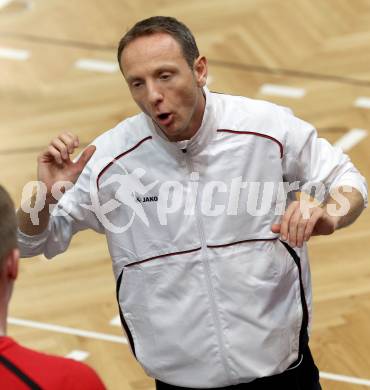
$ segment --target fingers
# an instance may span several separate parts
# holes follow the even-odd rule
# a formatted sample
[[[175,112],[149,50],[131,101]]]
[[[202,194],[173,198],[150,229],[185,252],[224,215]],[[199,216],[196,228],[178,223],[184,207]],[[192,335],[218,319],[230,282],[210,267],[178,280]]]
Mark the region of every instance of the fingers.
[[[63,141],[66,146],[68,150],[69,154],[72,154],[74,150],[79,144],[79,140],[77,136],[69,132],[68,132],[61,134],[59,137],[61,141]]]
[[[54,147],[53,145],[49,145],[45,154],[45,156],[47,159],[48,160],[53,160],[57,162],[57,164],[62,165],[63,163],[59,150]],[[43,159],[43,155],[41,155],[41,159]]]
[[[290,220],[292,216],[295,212],[298,207],[299,209],[299,202],[295,201],[290,204],[284,214],[282,218],[280,231],[281,237],[283,240],[287,240],[290,233],[289,224],[290,226]]]
[[[78,137],[69,132],[66,132],[53,139],[50,144],[48,148],[49,153],[55,160],[59,164],[63,164],[63,162],[70,162],[70,156],[74,151],[77,146],[78,148],[79,142]]]
[[[309,240],[313,233],[317,223],[323,215],[323,210],[319,207],[307,207],[307,205],[303,205],[298,201],[296,202],[292,202],[283,216],[280,229],[281,238],[288,241],[292,247],[302,247],[304,242]],[[272,231],[277,233],[279,232],[272,229]],[[274,227],[279,225],[273,225]]]
[[[293,247],[297,246],[300,247],[304,244],[303,243],[304,234],[307,222],[307,218],[304,218],[304,217],[301,212],[300,207],[297,207],[291,218],[290,222],[289,231],[289,242]]]
[[[79,140],[77,136],[69,132],[66,132],[61,134],[57,137],[52,140],[49,145],[46,151],[40,154],[38,158],[39,164],[44,165],[42,164],[54,162],[61,166],[62,169],[65,163],[70,163],[67,165],[71,167],[71,172],[79,174],[83,169],[94,153],[97,148],[93,145],[88,146],[82,153],[78,161],[74,163],[70,161],[70,156],[75,150],[79,145]]]
[[[69,153],[67,147],[62,141],[60,138],[56,138],[52,140],[50,146],[59,153],[59,158],[56,158],[57,161],[63,160],[65,161],[69,159]]]

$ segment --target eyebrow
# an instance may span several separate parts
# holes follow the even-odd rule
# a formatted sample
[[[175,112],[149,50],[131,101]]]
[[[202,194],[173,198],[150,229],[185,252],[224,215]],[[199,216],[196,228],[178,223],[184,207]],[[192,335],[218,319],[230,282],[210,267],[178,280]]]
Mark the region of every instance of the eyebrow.
[[[177,70],[177,68],[176,66],[167,64],[168,65],[163,65],[159,67],[159,68],[155,70],[154,74],[157,74],[163,72],[169,72],[167,71],[173,72]]]
[[[167,64],[163,64],[165,65],[162,65],[158,68],[154,70],[152,74],[157,75],[162,72],[175,72],[177,71],[177,67],[173,65]],[[125,79],[128,83],[132,83],[133,81],[140,80],[141,82],[142,78],[138,76],[129,76]]]

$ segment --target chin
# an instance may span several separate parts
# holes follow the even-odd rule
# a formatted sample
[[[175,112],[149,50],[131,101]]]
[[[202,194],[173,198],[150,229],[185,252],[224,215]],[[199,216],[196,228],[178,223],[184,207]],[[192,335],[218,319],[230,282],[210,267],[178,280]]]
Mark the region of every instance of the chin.
[[[172,126],[168,128],[164,127],[163,130],[164,132],[170,136],[178,136],[182,133],[182,129],[174,128]]]

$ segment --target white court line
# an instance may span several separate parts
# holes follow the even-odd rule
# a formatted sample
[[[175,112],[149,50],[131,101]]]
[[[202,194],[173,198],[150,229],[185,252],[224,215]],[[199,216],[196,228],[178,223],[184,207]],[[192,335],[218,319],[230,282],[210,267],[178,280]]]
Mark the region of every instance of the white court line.
[[[356,107],[368,109],[370,109],[370,98],[368,97],[359,97],[355,100],[354,105]]]
[[[85,351],[79,350],[74,350],[65,356],[68,358],[78,361],[82,361],[86,360],[86,359],[89,355],[89,353]]]
[[[0,0],[0,9],[6,7],[9,3],[13,1],[14,0]]]
[[[113,73],[118,71],[119,67],[117,63],[108,61],[89,59],[80,59],[75,63],[75,67],[79,69],[91,71],[101,72],[106,73]]]
[[[260,88],[259,93],[261,94],[279,96],[292,98],[299,99],[305,96],[306,92],[305,89],[273,84],[263,84]]]
[[[127,339],[124,337],[117,336],[94,332],[73,328],[27,320],[20,319],[9,317],[8,322],[9,324],[23,326],[50,331],[84,337],[91,338],[108,341],[119,343],[123,343],[127,344]],[[320,372],[320,377],[325,379],[356,384],[368,386],[370,387],[370,380],[363,379],[328,373],[326,372]],[[88,356],[87,352],[75,350],[66,356],[70,358],[73,353],[75,357],[83,358],[81,356]]]
[[[38,322],[29,320],[26,320],[10,317],[9,316],[8,321],[9,324],[29,327],[39,329],[60,333],[67,334],[89,338],[113,342],[118,343],[122,343],[127,344],[127,338],[125,337],[112,335],[90,331],[83,330],[75,328],[61,326],[57,325]]]
[[[110,322],[110,325],[115,326],[121,326],[121,320],[119,315],[117,315],[117,316],[113,318]]]
[[[361,129],[352,129],[334,143],[334,146],[339,147],[344,151],[347,151],[356,145],[360,142],[365,138],[366,138],[368,134],[367,130]]]
[[[370,380],[340,375],[328,373],[326,372],[320,372],[320,378],[336,381],[349,383],[358,385],[369,386],[370,388]]]
[[[13,49],[9,48],[0,47],[0,58],[10,59],[22,61],[26,60],[30,58],[30,52],[26,50]]]

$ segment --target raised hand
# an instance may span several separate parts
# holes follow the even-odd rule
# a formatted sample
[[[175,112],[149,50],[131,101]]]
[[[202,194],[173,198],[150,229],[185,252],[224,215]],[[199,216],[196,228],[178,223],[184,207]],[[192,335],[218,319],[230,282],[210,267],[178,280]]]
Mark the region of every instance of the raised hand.
[[[38,186],[35,192],[33,192],[30,198],[22,199],[21,207],[17,210],[18,223],[19,229],[24,233],[32,236],[40,234],[47,228],[50,217],[50,206],[59,200],[53,196],[53,189],[58,182],[63,182],[64,189],[59,187],[58,195],[65,190],[65,182],[69,182],[73,185],[77,180],[79,176],[96,149],[93,145],[88,146],[82,153],[77,161],[72,162],[70,158],[71,155],[79,145],[78,137],[68,131],[53,139],[48,146],[38,157],[38,166],[37,170],[38,176],[38,181],[44,184]],[[37,204],[40,199],[42,204]]]
[[[50,195],[53,185],[59,181],[66,181],[74,184],[78,178],[87,163],[95,151],[95,146],[91,145],[86,148],[76,162],[72,162],[70,158],[71,155],[79,145],[79,140],[77,136],[69,132],[65,132],[52,140],[49,145],[38,157],[38,180],[42,182],[46,185],[48,195]]]

